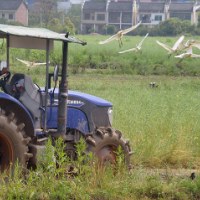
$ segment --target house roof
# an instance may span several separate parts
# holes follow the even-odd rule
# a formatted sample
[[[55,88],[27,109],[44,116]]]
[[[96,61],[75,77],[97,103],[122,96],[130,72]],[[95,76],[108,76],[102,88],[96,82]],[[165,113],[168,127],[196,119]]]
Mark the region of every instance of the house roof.
[[[83,11],[92,12],[92,11],[95,12],[93,11],[97,12],[99,11],[100,12],[106,12],[106,2],[85,2],[83,7]]]
[[[195,4],[191,3],[171,3],[169,6],[169,8],[168,12],[170,13],[174,13],[174,12],[178,13],[185,12],[193,12],[193,5]]]
[[[0,6],[0,10],[17,10],[22,3],[24,3],[25,6],[27,7],[27,6],[24,2],[20,1],[1,1]]]
[[[133,8],[133,3],[131,2],[110,2],[108,8],[108,12],[132,12]]]
[[[140,2],[139,5],[139,12],[154,12],[163,13],[164,11],[164,9],[165,3],[149,2],[151,3],[147,2]]]

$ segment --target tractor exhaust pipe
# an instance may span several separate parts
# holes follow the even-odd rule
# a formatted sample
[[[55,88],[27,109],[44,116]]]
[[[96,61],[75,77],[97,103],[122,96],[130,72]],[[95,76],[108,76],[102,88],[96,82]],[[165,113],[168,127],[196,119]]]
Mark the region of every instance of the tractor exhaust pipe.
[[[59,84],[59,93],[58,97],[59,103],[58,107],[57,120],[57,130],[51,131],[50,129],[49,134],[56,138],[62,137],[64,141],[65,140],[67,139],[66,134],[67,113],[67,106],[68,94],[68,90],[67,71],[67,65],[68,47],[68,42],[63,42],[63,56],[62,69],[61,80]]]
[[[67,108],[68,90],[67,73],[67,66],[68,48],[68,42],[63,42],[63,56],[62,71],[61,80],[59,86],[59,97],[58,95],[59,103],[58,108],[57,125],[57,134],[63,137],[63,140],[66,133],[67,114]]]

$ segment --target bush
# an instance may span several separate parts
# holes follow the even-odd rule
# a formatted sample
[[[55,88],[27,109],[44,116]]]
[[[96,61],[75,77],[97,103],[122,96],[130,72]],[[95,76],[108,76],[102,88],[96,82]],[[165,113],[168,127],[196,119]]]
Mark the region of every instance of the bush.
[[[107,28],[107,34],[110,34],[111,35],[115,33],[115,26],[113,25],[108,25]]]

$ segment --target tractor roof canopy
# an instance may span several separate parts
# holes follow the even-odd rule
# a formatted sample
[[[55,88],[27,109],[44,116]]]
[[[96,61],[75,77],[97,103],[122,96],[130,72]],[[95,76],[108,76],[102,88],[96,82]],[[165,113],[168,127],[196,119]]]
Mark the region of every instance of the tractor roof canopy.
[[[37,49],[46,50],[46,40],[49,40],[49,50],[53,50],[54,46],[53,45],[53,41],[56,40],[66,42],[74,43],[78,43],[83,45],[87,44],[86,43],[73,37],[65,37],[65,34],[61,34],[42,28],[31,28],[19,26],[7,25],[0,24],[0,38],[8,38],[9,35],[9,47],[19,48],[32,49]]]

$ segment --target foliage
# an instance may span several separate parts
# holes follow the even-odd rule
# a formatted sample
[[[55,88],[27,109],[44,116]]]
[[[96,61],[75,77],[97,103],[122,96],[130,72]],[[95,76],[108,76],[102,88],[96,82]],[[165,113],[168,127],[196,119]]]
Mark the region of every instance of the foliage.
[[[7,24],[8,23],[8,19],[3,17],[1,18],[0,19],[0,24]]]
[[[22,168],[18,163],[15,163],[14,172],[9,174],[0,174],[0,178],[1,182],[0,187],[0,199],[31,199],[33,200],[40,199],[108,199],[112,200],[119,199],[175,199],[179,200],[186,199],[199,199],[200,193],[200,179],[198,175],[193,181],[189,177],[192,170],[186,170],[184,171],[181,169],[174,171],[168,167],[163,170],[154,169],[150,170],[146,169],[141,166],[137,167],[129,173],[123,165],[117,163],[115,167],[108,167],[107,169],[100,167],[95,159],[91,160],[92,156],[90,154],[88,162],[84,161],[86,157],[83,153],[84,148],[85,150],[84,140],[82,140],[76,145],[78,158],[70,163],[69,160],[61,159],[59,167],[53,167],[56,163],[52,161],[52,153],[51,149],[54,148],[55,154],[60,155],[63,159],[65,154],[63,146],[63,142],[60,138],[56,145],[58,145],[55,149],[51,144],[51,140],[48,141],[45,148],[48,150],[45,157],[49,157],[48,162],[44,163],[41,168],[40,166],[34,171],[30,171],[24,175]],[[117,157],[118,163],[120,163],[124,158],[119,156],[121,151],[120,148]],[[75,167],[72,172],[68,171],[68,165]],[[53,165],[49,163],[54,163]]]
[[[85,69],[97,69],[92,71],[95,73],[118,74],[154,75],[165,75],[200,76],[199,58],[189,58],[183,59],[181,63],[179,63],[180,59],[174,57],[175,53],[167,60],[167,50],[156,43],[158,41],[172,47],[180,36],[176,37],[147,37],[142,45],[140,52],[129,52],[122,54],[118,54],[121,51],[134,48],[136,44],[139,44],[143,38],[139,36],[132,36],[124,35],[122,39],[123,45],[121,49],[119,48],[117,39],[106,44],[98,45],[99,41],[103,41],[109,38],[111,36],[104,36],[90,35],[86,36],[78,35],[77,38],[88,43],[85,47],[75,44],[69,44],[69,58],[68,60],[69,72],[75,73],[84,73]],[[45,51],[37,50],[30,50],[10,48],[10,51],[11,67],[15,72],[19,66],[26,69],[25,65],[17,61],[16,58],[24,60],[39,62],[45,62]],[[50,61],[52,66],[58,65],[62,65],[61,42],[55,42],[55,50],[50,52]],[[40,69],[44,69],[44,67],[35,67],[30,70],[30,73],[39,73]],[[194,39],[200,42],[200,37],[186,37],[185,35],[184,44],[187,40]],[[193,47],[193,52],[196,54],[200,54],[198,48]],[[6,54],[1,55],[1,60],[6,59]],[[107,71],[100,70],[102,69],[107,69]],[[0,40],[1,44],[3,40]]]
[[[162,36],[175,36],[181,33],[182,29],[181,28],[181,23],[182,23],[180,19],[176,18],[171,18],[169,19],[168,19],[164,21],[160,22],[159,26],[160,30]]]
[[[56,32],[61,33],[62,32],[61,28],[62,30],[62,25],[60,24],[60,20],[56,18],[54,18],[49,22],[48,27],[49,29]]]
[[[90,33],[94,33],[96,31],[94,30],[96,29],[92,28],[87,31]]]
[[[17,21],[10,21],[6,24],[11,25],[19,26],[23,26],[25,25]]]
[[[81,20],[81,5],[79,4],[75,5],[72,5],[67,12],[66,16],[69,17],[70,21],[73,23],[75,28],[75,32],[76,34],[80,34]]]
[[[55,18],[52,19],[49,23],[48,28],[53,31],[60,33],[65,33],[70,32],[71,35],[74,35],[75,33],[75,29],[73,24],[68,17],[66,17],[64,23],[65,24],[61,24],[59,19]]]
[[[107,34],[111,34],[111,35],[115,33],[115,26],[113,25],[108,25],[107,28]]]
[[[149,36],[176,36],[182,34],[189,36],[198,35],[199,35],[200,30],[199,29],[195,24],[190,24],[192,23],[188,20],[181,21],[180,19],[176,18],[170,18],[164,21],[161,21],[158,25],[153,28],[146,28],[144,24],[140,24],[140,26],[135,29],[127,34],[128,35],[136,36],[137,35],[143,36],[144,35],[148,32],[149,34]]]
[[[67,17],[65,18],[64,27],[62,31],[64,33],[70,32],[70,35],[74,35],[75,34],[75,30],[74,25],[70,20],[69,17]]]
[[[58,0],[36,0],[35,2],[37,3],[40,8],[40,12],[41,16],[44,21],[44,26],[47,27],[48,27],[48,24],[49,22],[52,18],[53,11],[54,13],[57,9],[57,4]]]
[[[17,21],[10,21],[6,18],[0,18],[0,24],[5,24],[19,26],[25,26],[23,24]]]
[[[29,12],[28,15],[28,24],[31,28],[31,26],[37,26],[35,25],[39,26],[41,19],[41,17],[39,13]]]

